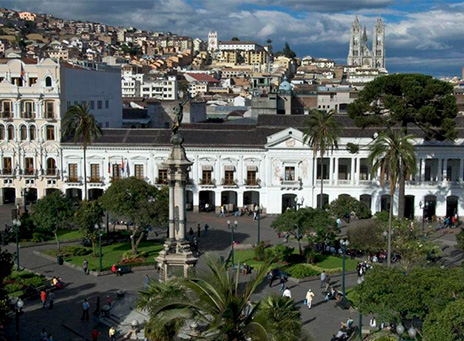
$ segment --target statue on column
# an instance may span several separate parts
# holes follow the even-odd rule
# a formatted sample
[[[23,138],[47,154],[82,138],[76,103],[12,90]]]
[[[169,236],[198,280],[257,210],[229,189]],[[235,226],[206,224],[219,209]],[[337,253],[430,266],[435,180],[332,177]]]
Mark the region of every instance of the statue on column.
[[[177,103],[179,104],[175,106],[173,110],[175,115],[174,121],[171,128],[171,136],[172,136],[176,135],[181,125],[183,118],[183,107],[187,102],[187,100],[186,100],[182,102]]]

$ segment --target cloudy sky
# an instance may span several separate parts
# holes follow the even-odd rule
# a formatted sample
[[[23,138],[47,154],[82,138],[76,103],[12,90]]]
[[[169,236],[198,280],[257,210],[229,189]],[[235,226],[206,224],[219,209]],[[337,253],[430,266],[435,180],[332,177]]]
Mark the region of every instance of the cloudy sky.
[[[448,0],[129,0],[0,0],[0,6],[8,8],[38,12],[45,12],[68,19],[81,19],[106,23],[112,25],[132,26],[143,29],[166,31],[206,39],[209,30],[218,30],[219,40],[228,40],[235,35],[243,40],[254,40],[260,44],[272,38],[274,49],[280,49],[286,40],[300,57],[307,55],[330,58],[339,63],[345,63],[348,51],[351,25],[356,14],[362,24],[367,26],[369,38],[377,17],[380,13],[386,25],[387,68],[392,72],[419,72],[431,74],[435,76],[452,76],[461,74],[461,69],[464,64],[464,1]]]

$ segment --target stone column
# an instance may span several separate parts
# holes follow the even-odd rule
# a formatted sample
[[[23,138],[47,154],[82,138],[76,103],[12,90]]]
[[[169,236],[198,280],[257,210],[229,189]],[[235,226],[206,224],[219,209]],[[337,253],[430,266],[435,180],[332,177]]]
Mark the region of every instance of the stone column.
[[[336,185],[338,184],[339,167],[339,157],[336,157],[335,160],[335,165],[334,176],[334,180],[333,184]]]
[[[423,183],[425,182],[425,160],[423,157],[420,161],[420,182]]]
[[[185,210],[186,212],[185,201],[185,190],[184,181],[182,180],[180,181],[176,181],[176,198],[179,198],[178,199],[175,205],[179,207],[179,228],[177,240],[181,241],[185,240],[186,219]]]
[[[356,166],[355,181],[356,184],[359,184],[360,176],[360,171],[361,159],[362,158],[358,157],[356,162],[357,162]]]
[[[333,172],[333,157],[329,157],[329,169],[328,173],[329,179],[328,178],[329,184],[332,184],[334,179],[333,178],[334,173]],[[321,172],[321,181],[325,180],[324,179],[323,174],[323,166],[325,165],[322,165]]]
[[[443,181],[446,182],[447,182],[447,164],[448,160],[446,157],[443,161]]]
[[[170,200],[169,203],[169,240],[173,241],[174,239],[175,241],[175,205],[174,200]],[[174,182],[170,180],[169,185],[169,198],[174,198]]]
[[[354,178],[355,166],[355,159],[353,156],[351,159],[350,176],[350,181],[351,185],[354,185],[355,177]]]

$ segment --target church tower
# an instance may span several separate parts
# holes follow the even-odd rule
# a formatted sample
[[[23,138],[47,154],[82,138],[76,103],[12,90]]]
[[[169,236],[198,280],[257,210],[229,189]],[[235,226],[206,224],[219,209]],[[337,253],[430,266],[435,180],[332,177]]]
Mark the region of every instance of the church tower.
[[[363,44],[362,37],[362,30],[358,18],[356,17],[352,25],[351,30],[351,35],[349,52],[347,60],[347,65],[362,65],[362,42]]]
[[[377,68],[386,68],[385,63],[385,27],[379,15],[376,23],[373,34],[372,53],[373,51],[374,61],[373,66]]]
[[[213,52],[217,50],[218,48],[218,35],[216,31],[212,32],[209,32],[208,35],[208,50],[209,52]]]

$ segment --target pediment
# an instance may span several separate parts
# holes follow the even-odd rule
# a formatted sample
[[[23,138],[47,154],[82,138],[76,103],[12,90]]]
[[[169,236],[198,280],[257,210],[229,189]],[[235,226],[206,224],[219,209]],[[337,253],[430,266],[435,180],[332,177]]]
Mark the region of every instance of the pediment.
[[[267,137],[267,141],[266,148],[287,149],[299,149],[303,148],[305,149],[310,148],[303,143],[304,137],[303,139],[303,134],[300,130],[292,128],[288,128]]]

